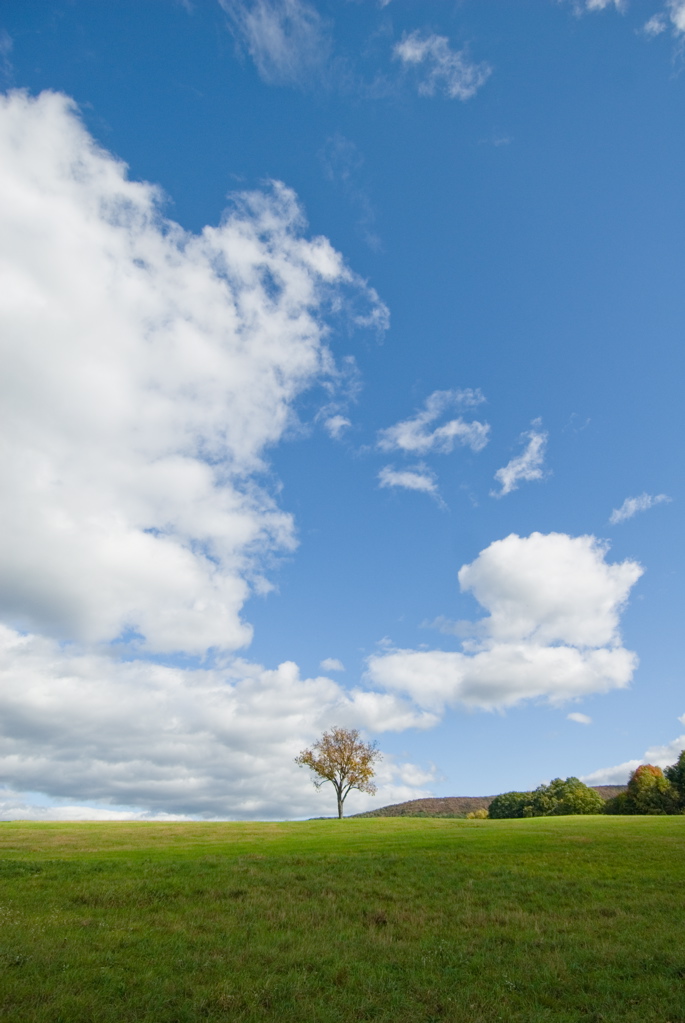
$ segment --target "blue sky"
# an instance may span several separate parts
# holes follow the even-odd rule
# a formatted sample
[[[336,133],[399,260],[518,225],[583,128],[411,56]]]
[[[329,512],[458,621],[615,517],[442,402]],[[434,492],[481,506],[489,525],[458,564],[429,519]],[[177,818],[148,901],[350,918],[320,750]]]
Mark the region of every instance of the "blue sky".
[[[10,1],[3,5],[0,41],[4,95],[0,114],[3,303],[4,505],[0,565],[3,816],[304,817],[331,809],[292,760],[324,728],[343,723],[377,739],[385,755],[377,798],[350,796],[350,810],[422,795],[487,794],[570,775],[620,782],[641,760],[670,764],[685,744],[680,625],[683,603],[682,501],[683,217],[685,4],[677,0],[514,0],[201,0],[104,3]]]

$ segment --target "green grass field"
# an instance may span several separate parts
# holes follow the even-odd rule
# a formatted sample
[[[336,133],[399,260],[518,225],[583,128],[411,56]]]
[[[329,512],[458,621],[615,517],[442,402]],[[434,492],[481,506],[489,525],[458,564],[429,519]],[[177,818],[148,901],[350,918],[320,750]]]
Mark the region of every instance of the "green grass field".
[[[66,1023],[238,1021],[432,1023],[436,1021],[611,1021],[615,1023],[685,1023],[685,817],[575,817],[504,821],[373,819],[272,824],[0,824],[0,1013],[4,1021]]]

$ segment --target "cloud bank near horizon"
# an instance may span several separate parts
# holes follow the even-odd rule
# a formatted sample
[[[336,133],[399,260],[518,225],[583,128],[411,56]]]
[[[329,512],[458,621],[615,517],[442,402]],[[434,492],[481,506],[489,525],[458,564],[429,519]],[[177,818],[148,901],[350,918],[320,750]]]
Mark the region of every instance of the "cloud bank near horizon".
[[[642,758],[629,760],[617,765],[599,769],[586,775],[581,779],[588,785],[611,784],[625,784],[634,770],[643,764],[651,764],[662,769],[676,762],[680,754],[685,748],[685,733],[666,744],[654,746],[646,750]],[[678,719],[681,724],[685,725],[685,713]]]

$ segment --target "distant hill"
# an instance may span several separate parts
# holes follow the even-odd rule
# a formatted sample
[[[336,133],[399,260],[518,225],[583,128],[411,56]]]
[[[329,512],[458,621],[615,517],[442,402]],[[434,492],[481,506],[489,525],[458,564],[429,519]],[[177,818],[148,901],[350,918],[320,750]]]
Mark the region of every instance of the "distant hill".
[[[379,817],[397,817],[401,816],[418,817],[463,817],[468,813],[483,808],[487,809],[495,796],[449,797],[417,799],[384,807],[350,816],[358,818]],[[602,786],[591,786],[606,800],[625,790],[626,786],[622,785],[606,785]]]

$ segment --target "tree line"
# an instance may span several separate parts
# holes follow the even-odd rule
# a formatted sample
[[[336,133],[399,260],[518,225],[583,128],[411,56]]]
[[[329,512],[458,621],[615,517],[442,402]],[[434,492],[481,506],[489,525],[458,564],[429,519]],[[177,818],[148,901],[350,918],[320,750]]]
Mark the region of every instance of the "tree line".
[[[487,816],[492,819],[603,813],[623,815],[672,815],[685,813],[685,750],[682,750],[676,763],[662,771],[659,767],[648,764],[639,766],[631,775],[626,789],[608,800],[576,778],[557,779],[530,792],[508,792],[495,797],[488,809]]]
[[[639,766],[631,775],[626,790],[607,800],[577,778],[555,779],[548,784],[527,792],[511,791],[495,796],[487,810],[481,809],[468,814],[468,818],[491,819],[520,818],[585,814],[656,815],[685,814],[685,750],[682,750],[676,763],[664,769],[648,764]],[[375,765],[381,756],[376,744],[363,742],[358,730],[334,727],[296,757],[296,764],[311,769],[317,789],[326,782],[331,783],[336,794],[338,816],[342,819],[345,799],[352,789],[372,794],[377,790],[374,783]]]

